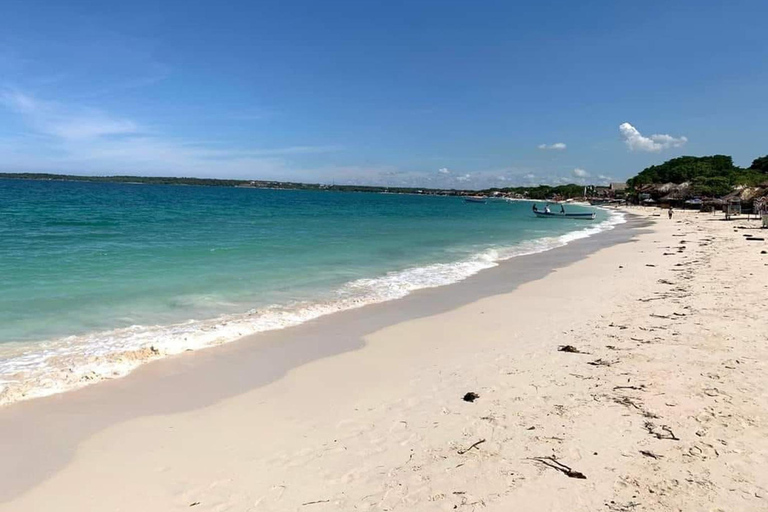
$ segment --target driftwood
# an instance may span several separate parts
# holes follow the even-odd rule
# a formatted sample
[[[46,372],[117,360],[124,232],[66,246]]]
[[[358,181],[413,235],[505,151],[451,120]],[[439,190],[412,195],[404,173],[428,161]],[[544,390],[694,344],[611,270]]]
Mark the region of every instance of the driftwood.
[[[558,461],[552,456],[548,456],[546,457],[534,457],[530,459],[541,463],[551,468],[561,472],[567,476],[571,478],[582,479],[587,479],[587,477],[582,473],[578,471],[574,470],[568,466]]]
[[[487,441],[484,439],[482,439],[478,441],[469,446],[468,448],[463,450],[459,450],[457,454],[462,455],[468,452],[474,448],[477,448],[478,446]]]

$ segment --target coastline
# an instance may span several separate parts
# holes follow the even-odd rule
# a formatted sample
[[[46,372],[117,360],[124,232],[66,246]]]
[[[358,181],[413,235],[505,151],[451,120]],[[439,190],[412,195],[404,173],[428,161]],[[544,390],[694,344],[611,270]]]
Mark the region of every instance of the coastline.
[[[496,266],[501,262],[521,256],[543,252],[566,245],[573,241],[609,230],[624,222],[623,216],[617,212],[605,209],[608,217],[596,224],[572,224],[576,229],[565,234],[532,239],[505,246],[489,248],[457,261],[441,262],[391,271],[374,277],[347,282],[331,294],[337,297],[321,300],[304,300],[291,304],[274,304],[242,312],[225,314],[211,318],[193,319],[166,325],[133,325],[63,337],[32,343],[0,343],[0,407],[22,401],[67,392],[109,380],[124,377],[146,363],[187,352],[207,349],[236,341],[255,334],[292,327],[327,315],[402,298],[421,289],[443,286],[462,281],[475,274]]]
[[[757,343],[766,321],[747,309],[706,288],[721,289],[724,278],[751,297],[764,291],[766,271],[756,244],[735,266],[717,258],[748,245],[727,225],[680,215],[674,222],[649,225],[640,216],[617,228],[545,253],[515,258],[453,285],[418,291],[404,298],[323,317],[289,329],[259,334],[257,343],[233,343],[186,357],[173,357],[144,366],[125,378],[0,409],[0,436],[23,441],[1,447],[0,510],[188,510],[264,510],[435,509],[518,506],[556,510],[622,510],[637,501],[651,510],[673,510],[674,505],[727,504],[736,494],[744,507],[764,507],[768,483],[758,472],[768,452],[760,426],[766,415],[761,390],[767,351]],[[530,458],[552,455],[587,475],[587,480],[572,479]],[[590,355],[557,352],[558,345],[571,344]],[[475,404],[460,400],[468,390],[481,395]],[[756,277],[735,279],[732,273],[752,269]],[[677,434],[678,440],[665,440],[664,426]],[[660,455],[659,459],[639,454],[639,449]]]
[[[559,247],[547,251],[514,257],[456,283],[434,288],[423,288],[397,300],[372,304],[327,315],[288,328],[262,332],[204,350],[178,354],[149,361],[121,378],[102,380],[95,385],[76,388],[68,391],[16,402],[0,407],[0,436],[13,439],[26,430],[25,418],[40,415],[54,418],[72,407],[92,407],[95,400],[102,414],[98,422],[88,421],[86,425],[72,426],[77,439],[55,441],[58,449],[66,446],[68,452],[73,452],[81,438],[109,425],[136,416],[188,410],[211,404],[280,378],[292,369],[317,359],[363,348],[365,336],[379,329],[416,318],[432,316],[492,295],[510,292],[523,283],[544,277],[558,267],[570,264],[601,248],[629,241],[632,230],[640,228],[637,219],[589,237],[579,238]],[[250,380],[241,380],[243,375],[233,374],[237,379],[227,384],[231,387],[196,386],[197,375],[220,374],[219,370],[209,368],[223,357],[222,368],[243,360],[243,355],[260,366]],[[21,455],[17,463],[6,467],[25,468],[20,472],[0,473],[0,482],[11,482],[18,479],[32,480],[31,475],[40,472],[40,466],[26,461],[33,460]],[[149,379],[161,380],[165,386],[170,376],[176,376],[180,382],[175,385],[177,389],[165,400],[147,400],[161,385]],[[113,391],[130,402],[112,408],[105,403]],[[195,396],[184,395],[179,389],[195,389]],[[7,498],[4,489],[0,486],[0,504]],[[314,344],[315,336],[324,339],[324,344]],[[281,366],[270,365],[271,360],[281,361]],[[56,426],[57,420],[40,422]],[[0,458],[10,460],[6,454],[0,452]],[[22,423],[6,422],[7,417]],[[54,432],[49,432],[51,437],[60,436]]]

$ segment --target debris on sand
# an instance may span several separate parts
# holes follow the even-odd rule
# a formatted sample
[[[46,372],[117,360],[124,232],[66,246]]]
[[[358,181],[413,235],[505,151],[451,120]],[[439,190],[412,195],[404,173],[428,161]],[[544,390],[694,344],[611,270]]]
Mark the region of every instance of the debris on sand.
[[[459,450],[457,454],[461,455],[465,454],[474,448],[477,448],[478,446],[487,441],[484,439],[480,439],[480,440],[474,443],[467,448],[463,450]]]
[[[662,439],[679,441],[680,440],[674,433],[668,425],[663,425],[657,428],[653,422],[648,421],[644,424],[644,428],[648,431],[648,433],[654,436],[658,439]]]
[[[474,392],[469,392],[464,395],[462,399],[467,402],[473,402],[479,398],[478,394]]]
[[[561,472],[567,476],[571,478],[582,479],[587,479],[587,477],[582,473],[578,471],[574,470],[568,466],[558,461],[552,456],[548,456],[546,457],[534,457],[530,459],[541,463],[551,468]]]
[[[612,366],[613,362],[604,360],[600,358],[593,361],[588,362],[587,364],[594,366]]]

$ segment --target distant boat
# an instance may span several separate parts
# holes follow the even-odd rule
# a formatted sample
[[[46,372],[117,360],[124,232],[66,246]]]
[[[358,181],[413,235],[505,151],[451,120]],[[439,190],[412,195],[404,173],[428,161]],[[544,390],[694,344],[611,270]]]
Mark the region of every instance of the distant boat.
[[[547,204],[543,210],[539,210],[535,203],[532,208],[534,214],[540,218],[566,218],[586,220],[592,220],[596,217],[596,212],[570,213],[566,212],[563,206],[561,205],[561,212],[552,212]]]
[[[487,199],[485,197],[477,196],[467,196],[463,198],[465,202],[476,203],[486,203]]]

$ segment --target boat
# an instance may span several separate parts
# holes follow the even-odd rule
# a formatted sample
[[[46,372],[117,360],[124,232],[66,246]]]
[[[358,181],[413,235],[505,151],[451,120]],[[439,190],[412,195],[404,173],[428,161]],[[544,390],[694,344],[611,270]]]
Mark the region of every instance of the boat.
[[[552,212],[549,207],[548,203],[543,210],[539,210],[534,203],[532,210],[535,215],[540,218],[565,218],[587,220],[592,220],[596,217],[596,212],[570,213],[566,212],[563,206],[561,205],[561,212]]]
[[[477,196],[467,196],[463,198],[465,202],[476,203],[486,203],[486,199],[485,197]]]
[[[569,218],[589,220],[593,220],[597,214],[593,212],[591,213],[564,213],[542,212],[537,211],[533,213],[538,217],[545,218]]]

